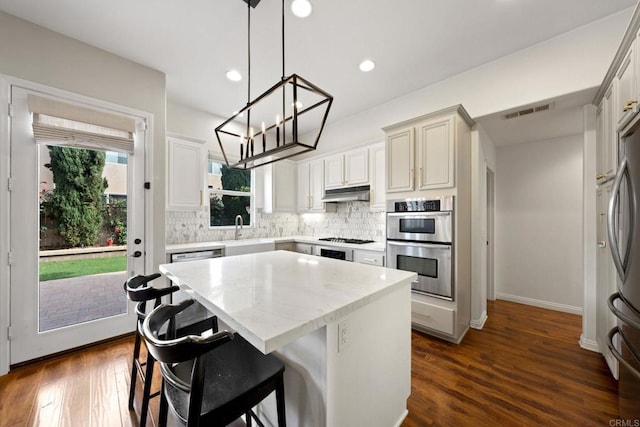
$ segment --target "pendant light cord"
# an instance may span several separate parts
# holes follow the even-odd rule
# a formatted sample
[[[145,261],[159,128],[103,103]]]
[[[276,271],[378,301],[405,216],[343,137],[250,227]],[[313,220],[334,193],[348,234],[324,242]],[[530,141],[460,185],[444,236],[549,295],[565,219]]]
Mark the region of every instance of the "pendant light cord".
[[[284,81],[285,73],[285,2],[286,1],[282,0],[282,23],[281,27],[282,31],[282,78]]]
[[[247,42],[247,59],[248,63],[247,90],[247,107],[251,101],[250,95],[251,85],[251,25],[251,8],[250,1],[247,1],[247,35],[248,33]],[[250,122],[250,114],[251,110],[247,108],[247,119],[246,132],[247,142],[248,142],[249,134]],[[248,143],[247,144],[247,158],[249,155],[249,147]]]

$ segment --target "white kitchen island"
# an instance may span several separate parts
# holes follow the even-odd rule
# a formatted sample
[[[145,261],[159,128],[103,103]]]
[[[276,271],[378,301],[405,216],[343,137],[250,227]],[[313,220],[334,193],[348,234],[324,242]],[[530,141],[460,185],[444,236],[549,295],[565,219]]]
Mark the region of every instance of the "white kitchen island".
[[[411,359],[411,305],[410,282],[417,277],[414,273],[283,251],[275,251],[253,254],[161,265],[159,270],[215,314],[227,325],[265,354],[273,352],[286,363],[285,385],[287,425],[313,427],[370,426],[391,427],[400,425],[407,413],[406,401],[410,393]],[[259,408],[263,419],[275,420],[275,398]]]

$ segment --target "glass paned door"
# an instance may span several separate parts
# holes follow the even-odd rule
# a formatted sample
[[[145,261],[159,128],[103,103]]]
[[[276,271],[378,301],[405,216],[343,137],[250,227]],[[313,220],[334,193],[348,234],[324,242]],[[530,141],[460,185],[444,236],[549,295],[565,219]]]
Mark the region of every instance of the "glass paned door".
[[[10,194],[11,320],[10,363],[14,364],[130,332],[135,327],[135,315],[125,296],[122,286],[127,276],[144,272],[144,256],[132,257],[133,252],[144,254],[144,132],[136,134],[134,153],[130,155],[83,147],[81,143],[70,146],[49,146],[35,142],[31,125],[31,115],[27,107],[28,89],[13,87],[11,93],[14,115],[11,120],[11,170],[14,186]]]
[[[128,155],[117,153],[70,147],[38,145],[39,165],[39,242],[38,331],[42,332],[127,313],[127,302],[122,287],[127,275],[127,165]],[[89,179],[78,180],[76,171]]]

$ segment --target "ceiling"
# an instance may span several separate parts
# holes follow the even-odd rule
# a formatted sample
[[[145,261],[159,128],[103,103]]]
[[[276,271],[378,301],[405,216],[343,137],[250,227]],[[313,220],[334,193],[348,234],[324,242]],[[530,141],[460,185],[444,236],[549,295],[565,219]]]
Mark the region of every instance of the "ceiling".
[[[312,0],[313,14],[303,19],[294,17],[287,8],[291,0],[286,0],[286,74],[297,73],[336,97],[328,121],[334,121],[380,104],[492,60],[532,45],[634,5],[636,0],[365,0]],[[166,73],[168,99],[225,117],[244,106],[247,98],[247,7],[242,0],[49,0],[0,0],[0,9],[24,19]],[[251,14],[252,99],[280,80],[281,75],[280,0],[263,0]],[[372,58],[378,66],[371,72],[362,74],[357,65],[365,58]],[[241,82],[231,82],[224,76],[229,69],[237,69],[246,76]]]
[[[473,119],[482,126],[497,148],[509,145],[534,142],[583,133],[583,106],[592,103],[598,88],[593,88],[557,98],[540,101],[530,105],[523,106],[498,113]],[[506,119],[505,115],[524,111],[549,104],[549,109]]]

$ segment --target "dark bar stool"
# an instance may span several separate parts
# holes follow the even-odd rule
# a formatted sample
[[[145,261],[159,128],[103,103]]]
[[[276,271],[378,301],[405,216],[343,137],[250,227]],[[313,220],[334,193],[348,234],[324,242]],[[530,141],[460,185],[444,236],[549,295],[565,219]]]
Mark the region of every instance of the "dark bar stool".
[[[159,363],[163,378],[159,422],[161,426],[165,426],[169,406],[180,420],[188,426],[225,426],[246,414],[247,426],[251,427],[253,418],[260,426],[264,426],[251,409],[275,391],[276,395],[278,427],[286,427],[283,376],[284,364],[273,355],[264,355],[240,336],[227,331],[221,331],[208,337],[186,336],[174,339],[162,335],[161,331],[174,317],[192,304],[194,300],[186,300],[177,305],[164,304],[156,308],[148,315],[143,324],[143,334],[148,350]]]
[[[150,398],[157,396],[159,392],[151,394],[151,386],[155,359],[147,350],[147,356],[145,362],[140,359],[142,324],[146,317],[147,301],[154,301],[154,308],[161,304],[161,298],[178,290],[179,286],[174,286],[159,288],[148,286],[150,282],[160,277],[159,272],[146,276],[138,275],[128,279],[123,286],[129,300],[137,302],[135,309],[137,317],[137,323],[133,354],[129,398],[129,409],[133,411],[136,381],[139,375],[143,385],[143,391],[140,418],[140,426],[144,427],[146,423]],[[173,320],[169,326],[172,336],[199,335],[208,330],[217,331],[217,318],[213,316],[197,321],[190,321],[193,319],[178,320],[176,324]],[[198,304],[202,312],[205,308]]]

